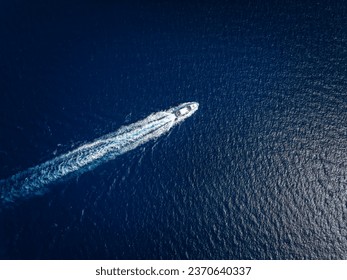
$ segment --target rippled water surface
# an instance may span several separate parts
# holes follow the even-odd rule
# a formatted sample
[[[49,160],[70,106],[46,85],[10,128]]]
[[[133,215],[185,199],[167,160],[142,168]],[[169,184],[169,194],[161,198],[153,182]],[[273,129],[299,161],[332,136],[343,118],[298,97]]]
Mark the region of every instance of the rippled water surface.
[[[347,259],[347,28],[347,4],[338,0],[332,4],[314,1],[291,3],[228,1],[188,1],[183,4],[176,1],[129,1],[125,3],[114,1],[2,1],[0,5],[0,97],[0,178],[4,179],[16,173],[67,152],[98,137],[141,119],[152,113],[189,101],[200,102],[199,110],[191,117],[154,142],[150,142],[86,173],[52,186],[49,193],[0,209],[0,259]]]

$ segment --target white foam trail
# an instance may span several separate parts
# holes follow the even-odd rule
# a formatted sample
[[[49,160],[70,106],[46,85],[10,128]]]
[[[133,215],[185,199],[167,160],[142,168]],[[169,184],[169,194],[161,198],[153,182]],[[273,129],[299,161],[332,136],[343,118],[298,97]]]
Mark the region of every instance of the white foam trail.
[[[121,127],[118,131],[106,135],[82,146],[72,151],[57,157],[51,160],[14,175],[8,179],[0,181],[0,197],[2,202],[14,202],[19,199],[30,197],[44,193],[49,185],[65,178],[72,174],[78,173],[82,173],[94,168],[100,164],[112,159],[145,143],[158,137],[167,132],[176,124],[183,120],[176,117],[173,111],[180,106],[163,111],[155,113],[142,120],[127,126]]]

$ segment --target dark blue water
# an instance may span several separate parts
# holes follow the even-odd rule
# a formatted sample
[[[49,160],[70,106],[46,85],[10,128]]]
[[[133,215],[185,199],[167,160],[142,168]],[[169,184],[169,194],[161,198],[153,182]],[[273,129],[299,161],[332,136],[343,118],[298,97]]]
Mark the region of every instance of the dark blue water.
[[[347,6],[342,0],[331,3],[312,1],[261,1],[257,2],[237,1],[140,1],[7,1],[0,3],[0,178],[4,179],[18,172],[67,152],[80,145],[158,111],[189,101],[201,103],[198,112],[166,135],[99,167],[92,171],[53,186],[48,194],[24,201],[0,210],[0,259],[347,259]]]

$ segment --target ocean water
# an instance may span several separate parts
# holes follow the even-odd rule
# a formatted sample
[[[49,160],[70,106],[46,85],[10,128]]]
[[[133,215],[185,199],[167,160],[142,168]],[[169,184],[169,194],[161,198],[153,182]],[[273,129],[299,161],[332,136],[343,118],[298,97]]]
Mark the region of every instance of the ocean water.
[[[347,259],[347,20],[347,4],[342,1],[331,3],[312,1],[200,1],[89,1],[11,1],[0,2],[0,178],[4,179],[16,173],[72,150],[80,145],[139,120],[152,113],[189,101],[200,102],[199,110],[191,117],[165,135],[88,172],[51,186],[49,192],[0,209],[0,259]]]

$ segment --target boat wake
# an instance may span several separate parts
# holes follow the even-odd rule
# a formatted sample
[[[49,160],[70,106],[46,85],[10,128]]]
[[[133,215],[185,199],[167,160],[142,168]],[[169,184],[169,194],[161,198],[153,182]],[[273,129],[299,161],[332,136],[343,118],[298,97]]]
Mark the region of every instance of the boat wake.
[[[50,185],[65,179],[71,175],[83,173],[94,168],[103,163],[113,159],[133,149],[168,132],[172,127],[191,115],[199,108],[197,103],[192,102],[182,104],[165,111],[161,111],[150,115],[146,118],[142,120],[121,128],[115,132],[108,134],[89,143],[85,144],[74,150],[39,165],[16,174],[5,180],[0,180],[0,201],[4,203],[12,203],[18,200],[44,194]],[[188,108],[189,114],[183,117],[178,117],[175,113],[183,108]]]

